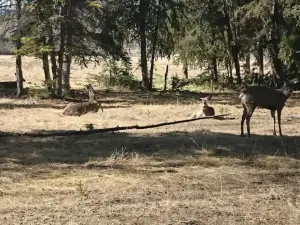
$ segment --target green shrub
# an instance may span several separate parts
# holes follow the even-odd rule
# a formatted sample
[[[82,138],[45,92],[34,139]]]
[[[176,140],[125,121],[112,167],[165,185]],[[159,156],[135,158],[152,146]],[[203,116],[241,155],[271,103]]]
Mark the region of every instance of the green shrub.
[[[131,64],[129,63],[123,62],[109,61],[103,65],[103,70],[100,74],[94,75],[96,74],[91,74],[92,78],[98,85],[103,86],[107,88],[114,87],[120,87],[127,88],[131,90],[135,90],[139,88],[140,86],[140,81],[137,80],[134,76],[131,71]]]

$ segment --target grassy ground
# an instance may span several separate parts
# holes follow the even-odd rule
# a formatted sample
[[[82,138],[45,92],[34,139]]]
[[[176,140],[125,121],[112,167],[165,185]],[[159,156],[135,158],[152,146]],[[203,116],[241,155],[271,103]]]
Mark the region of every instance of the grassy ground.
[[[190,224],[300,224],[300,141],[298,125],[300,121],[296,118],[292,119],[291,115],[297,115],[300,109],[299,94],[294,94],[283,111],[282,126],[284,137],[271,137],[273,127],[270,112],[262,109],[255,111],[251,124],[253,136],[249,138],[240,138],[240,118],[242,111],[235,93],[214,94],[213,106],[217,113],[231,113],[232,120],[204,120],[146,130],[63,137],[42,138],[12,137],[0,139],[0,224]],[[95,128],[101,128],[136,124],[143,125],[188,118],[199,106],[197,101],[201,95],[193,94],[146,94],[127,92],[104,92],[97,90],[97,97],[103,100],[104,113],[88,114],[81,117],[67,117],[62,115],[62,108],[68,103],[59,100],[21,99],[0,99],[1,132],[14,132],[86,129],[84,124],[93,123]],[[74,80],[78,79],[78,83],[84,83],[85,72],[78,73]],[[0,65],[9,64],[9,60],[1,58]],[[33,75],[32,82],[38,78]]]
[[[24,83],[25,87],[41,86],[44,80],[43,73],[43,69],[41,60],[38,60],[32,57],[23,57],[23,71],[26,82]],[[71,86],[74,88],[82,88],[82,87],[90,77],[90,74],[98,74],[104,70],[101,66],[96,66],[90,63],[88,68],[82,67],[78,65],[72,64],[71,77]],[[4,56],[0,55],[0,77],[1,81],[11,81],[15,80],[15,75],[14,77],[15,69],[15,60],[14,56]],[[176,65],[172,63],[172,60],[161,59],[156,62],[156,67],[154,71],[155,75],[159,75],[158,79],[158,83],[162,83],[160,76],[164,75],[165,71],[166,65],[169,64],[169,76],[178,74],[180,77],[182,74],[182,65]],[[132,57],[132,71],[135,76],[139,79],[141,79],[141,73],[139,67],[138,61],[138,57]],[[192,78],[197,75],[202,71],[199,69],[190,69],[189,74]]]

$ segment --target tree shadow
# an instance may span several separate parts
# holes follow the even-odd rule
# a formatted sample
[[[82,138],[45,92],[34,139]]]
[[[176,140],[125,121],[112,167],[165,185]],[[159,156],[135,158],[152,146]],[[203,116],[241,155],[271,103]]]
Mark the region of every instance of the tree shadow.
[[[122,101],[126,101],[129,104],[157,105],[172,104],[188,105],[189,104],[201,103],[201,98],[205,97],[211,93],[207,92],[201,92],[179,91],[153,92],[148,93],[138,92],[104,92],[98,91],[97,94],[100,98],[117,98]],[[238,97],[240,93],[236,92],[221,93],[213,92],[212,104],[220,104],[234,106],[232,105],[237,105],[241,107],[240,100]],[[294,107],[300,98],[300,93],[293,93],[293,95],[288,99],[285,107]]]
[[[0,164],[12,162],[23,165],[41,165],[53,163],[75,165],[81,165],[87,163],[92,159],[105,160],[111,156],[114,152],[136,153],[142,156],[152,157],[154,161],[159,161],[184,157],[192,157],[196,158],[204,154],[220,158],[244,159],[248,157],[256,155],[269,156],[281,156],[288,157],[300,160],[300,136],[294,136],[276,137],[270,136],[254,135],[250,138],[247,137],[243,138],[239,136],[228,133],[215,133],[204,130],[198,132],[190,133],[179,132],[159,133],[152,135],[140,135],[126,132],[106,133],[61,137],[34,138],[21,136],[0,138]]]
[[[107,105],[113,104],[117,104],[118,107],[109,106],[105,108],[128,108],[134,105],[140,104],[141,105],[171,105],[169,104],[178,105],[178,104],[183,105],[198,104],[196,103],[202,104],[201,98],[208,96],[211,93],[207,92],[201,92],[181,91],[151,92],[147,93],[138,91],[138,92],[129,91],[117,92],[95,91],[96,97],[103,103]],[[235,92],[222,93],[214,92],[212,100],[212,104],[216,104],[234,106],[238,108],[242,108],[242,105],[240,104],[239,93]],[[285,107],[290,108],[296,106],[300,98],[300,93],[294,93],[287,101]],[[87,101],[84,99],[79,100],[76,98],[67,100],[75,102],[77,101],[80,102]]]
[[[201,103],[201,98],[205,97],[211,93],[207,92],[177,91],[158,91],[145,93],[140,91],[124,91],[120,92],[116,91],[96,90],[95,93],[97,99],[103,103],[108,105],[113,104],[120,104],[118,105],[126,104],[127,106],[135,104],[150,105],[178,104],[185,105],[190,104]],[[81,89],[77,90],[71,90],[69,98],[61,99],[45,99],[43,100],[50,103],[45,103],[35,106],[31,106],[24,104],[24,108],[36,108],[39,106],[42,108],[54,108],[61,109],[61,106],[53,106],[54,101],[57,103],[67,102],[66,104],[70,102],[83,102],[88,101],[88,95],[85,89]],[[239,92],[213,92],[212,103],[216,104],[231,105],[240,105]],[[297,103],[300,98],[300,93],[296,92],[289,98],[285,107],[293,107]],[[14,95],[4,95],[0,91],[0,96],[7,98],[14,99],[19,99]],[[21,99],[25,99],[29,97],[25,95]],[[5,106],[1,107],[5,109]]]
[[[18,108],[30,109],[37,108],[46,108],[61,109],[65,107],[55,105],[50,103],[49,104],[35,103],[25,104],[9,103],[0,103],[0,109],[10,110]]]

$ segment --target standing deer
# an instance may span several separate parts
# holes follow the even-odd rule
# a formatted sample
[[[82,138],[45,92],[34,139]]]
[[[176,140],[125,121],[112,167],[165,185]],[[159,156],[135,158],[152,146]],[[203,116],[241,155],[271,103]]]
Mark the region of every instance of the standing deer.
[[[298,83],[298,79],[296,78],[292,80],[286,80],[283,86],[279,89],[274,89],[269,87],[259,86],[250,86],[245,90],[240,93],[239,98],[244,109],[241,122],[241,136],[244,137],[244,121],[246,120],[247,129],[247,133],[250,138],[250,120],[252,115],[257,107],[259,107],[270,110],[274,123],[273,135],[276,135],[276,131],[275,126],[276,122],[275,117],[275,112],[277,111],[279,131],[280,136],[282,136],[281,125],[281,114],[287,100],[291,96],[295,84]]]

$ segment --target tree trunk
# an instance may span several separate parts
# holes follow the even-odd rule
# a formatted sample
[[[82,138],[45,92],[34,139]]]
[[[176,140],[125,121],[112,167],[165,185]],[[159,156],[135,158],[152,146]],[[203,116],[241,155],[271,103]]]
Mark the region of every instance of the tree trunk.
[[[49,29],[49,38],[48,42],[53,48],[51,52],[50,52],[51,70],[52,74],[53,82],[52,94],[56,94],[58,89],[60,88],[56,86],[60,83],[58,80],[58,69],[57,64],[56,53],[55,46],[53,38],[53,28],[52,25]]]
[[[57,97],[61,97],[62,95],[62,81],[63,65],[63,53],[61,56],[61,53],[58,53],[58,66],[57,75],[55,83],[55,94]]]
[[[62,96],[67,96],[69,94],[70,88],[70,76],[71,60],[71,56],[67,54],[66,54],[64,58],[63,68],[62,81]]]
[[[188,66],[187,62],[184,62],[183,65],[183,72],[186,79],[188,79],[189,78],[188,73]]]
[[[55,47],[53,37],[53,28],[51,25],[49,28],[49,37],[48,44],[53,47],[53,49],[50,53],[51,69],[52,74],[52,78],[54,82],[52,82],[52,94],[54,94],[53,91],[58,89],[56,88],[57,74],[57,70],[58,72],[57,66],[56,55],[54,47]]]
[[[259,42],[258,44],[257,51],[257,62],[259,70],[259,74],[262,75],[264,74],[264,49],[262,45],[263,44]]]
[[[141,63],[142,77],[142,81],[143,89],[149,90],[151,89],[148,75],[147,56],[147,50],[146,31],[146,16],[149,4],[149,1],[147,0],[140,0],[139,8],[140,18],[139,24],[140,32],[140,39]]]
[[[46,52],[42,54],[42,60],[44,73],[45,79],[45,86],[48,92],[48,93],[52,93],[52,80],[50,74],[49,57],[49,53]],[[45,35],[42,39],[42,42],[44,46],[48,45],[50,40],[50,36],[52,35],[52,28],[49,22],[45,25],[46,27],[44,31],[45,32],[49,35],[48,42],[46,37]],[[42,11],[42,7],[37,0],[37,9],[38,13],[39,23],[44,23],[46,20],[47,19]],[[52,43],[53,42],[53,38],[51,38]]]
[[[231,86],[233,83],[233,79],[232,66],[231,59],[227,59],[226,62],[226,63],[228,70],[228,84]]]
[[[22,60],[21,55],[18,54],[16,57],[16,71],[17,87],[17,96],[21,96],[22,95],[24,91],[23,85],[24,77],[23,79],[22,64]],[[18,35],[16,43],[16,48],[18,51],[21,47],[22,46],[20,34],[20,28],[21,10],[22,4],[21,6],[22,1],[21,0],[17,0],[16,2],[17,18],[17,35]]]
[[[72,44],[72,27],[70,23],[72,19],[73,15],[72,11],[72,7],[70,3],[71,2],[68,2],[66,8],[67,8],[66,17],[66,21],[64,25],[65,25],[66,31],[66,37],[65,50],[64,61],[62,77],[62,96],[66,96],[69,94],[70,88],[70,73],[72,57],[71,56],[70,48]]]
[[[48,53],[43,53],[42,57],[43,67],[45,77],[45,81],[46,87],[48,92],[51,93],[52,91],[52,82],[50,74],[50,69],[48,57]]]
[[[214,56],[211,62],[212,72],[212,81],[215,83],[219,82],[218,81],[218,73],[217,58],[215,57]]]
[[[217,8],[214,0],[210,0],[208,5],[209,9],[209,14],[213,17],[211,18],[212,26],[213,26],[211,30],[212,34],[211,35],[211,39],[210,43],[211,47],[214,47],[216,44],[216,29],[217,27],[213,24],[216,24],[216,16]],[[217,57],[215,53],[212,56],[210,63],[211,73],[211,86],[212,84],[212,83],[216,83],[218,80],[218,74],[217,61]]]
[[[161,0],[159,0],[156,9],[156,22],[153,33],[152,44],[151,60],[150,73],[150,81],[149,86],[150,84],[150,90],[152,90],[153,86],[153,77],[154,65],[156,49],[157,39],[158,32],[159,26],[160,10],[160,6]]]
[[[15,76],[16,74],[17,86],[17,96],[19,97],[23,94],[24,90],[23,85],[24,77],[23,79],[22,64],[22,59],[20,55],[17,55],[16,58],[16,72]]]
[[[58,97],[62,97],[62,79],[64,72],[64,64],[65,46],[67,30],[67,25],[65,20],[60,23],[60,44],[58,54],[58,69],[57,73],[56,86],[55,95]],[[68,7],[69,1],[64,1],[66,2],[62,3],[60,15],[64,18],[66,18],[67,14]]]
[[[273,6],[272,25],[271,36],[270,38],[271,44],[269,48],[271,58],[272,62],[273,71],[276,75],[280,77],[280,80],[285,80],[286,76],[283,72],[283,64],[281,60],[279,59],[278,55],[280,50],[279,46],[280,40],[280,36],[281,36],[279,32],[280,26],[282,22],[282,13],[280,10],[280,6],[278,0],[273,0]]]
[[[233,48],[232,51],[233,59],[236,72],[237,79],[237,83],[240,84],[241,82],[240,68],[240,64],[239,60],[238,51],[236,47],[235,46],[231,47]]]
[[[149,87],[151,91],[153,87],[153,79],[154,65],[155,57],[156,47],[157,35],[158,25],[156,25],[155,28],[155,30],[153,38],[151,57],[150,74]]]
[[[246,61],[245,65],[246,63],[245,67],[247,74],[249,74],[251,70],[251,65],[250,61],[251,57],[250,53],[247,53],[246,56]]]
[[[51,66],[51,70],[54,83],[52,84],[54,85],[53,89],[56,90],[57,88],[56,89],[57,74],[58,70],[57,66],[56,53],[53,51],[51,51],[50,56]]]
[[[165,73],[164,78],[164,91],[168,90],[167,89],[167,79],[169,67],[169,64],[168,66],[167,64]]]
[[[233,62],[235,67],[237,79],[237,83],[240,84],[241,82],[240,68],[239,57],[239,47],[237,46],[233,37],[233,32],[232,30],[230,18],[228,10],[228,5],[227,0],[225,0],[223,1],[224,5],[224,12],[226,24],[227,34],[228,43],[228,47],[230,51]]]

